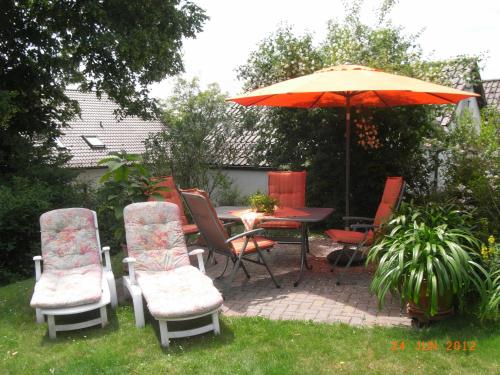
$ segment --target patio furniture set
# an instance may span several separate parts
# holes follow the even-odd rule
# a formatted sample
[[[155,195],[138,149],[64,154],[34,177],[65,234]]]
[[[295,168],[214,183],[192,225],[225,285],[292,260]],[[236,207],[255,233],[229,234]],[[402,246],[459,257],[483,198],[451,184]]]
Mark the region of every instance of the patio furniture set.
[[[229,286],[240,267],[249,279],[251,277],[244,263],[249,262],[265,266],[276,288],[280,286],[266,261],[266,253],[272,249],[276,242],[262,235],[264,230],[287,229],[300,231],[300,259],[300,272],[294,286],[299,284],[307,267],[309,245],[307,224],[324,220],[334,209],[305,207],[305,172],[269,172],[269,193],[290,206],[278,208],[273,215],[262,215],[241,233],[231,236],[230,225],[245,218],[248,207],[214,207],[206,193],[197,189],[177,191],[172,177],[160,179],[159,184],[170,187],[170,191],[161,191],[165,201],[150,201],[128,205],[124,210],[124,217],[128,255],[124,260],[128,267],[128,275],[123,277],[124,288],[132,298],[136,327],[145,327],[143,297],[151,314],[159,322],[161,346],[168,347],[170,338],[186,337],[211,331],[220,334],[219,313],[224,298],[206,274],[203,257],[204,249],[199,248],[188,252],[184,235],[197,233],[201,234],[200,241],[209,252],[208,258],[215,253],[226,257],[227,262],[219,279],[223,276],[230,260],[233,268],[224,285]],[[55,338],[57,332],[108,324],[106,306],[116,307],[118,303],[114,276],[111,268],[109,247],[101,247],[96,212],[83,208],[68,208],[50,211],[40,217],[42,255],[34,257],[36,280],[31,306],[35,308],[37,323],[43,323],[47,315],[49,338]],[[388,218],[401,199],[404,183],[402,177],[390,177],[387,181],[382,200],[372,223],[367,224],[368,218],[350,217],[345,220],[358,222],[350,226],[350,230],[327,230],[326,235],[343,245],[342,252],[354,248],[348,267],[362,246],[371,244],[381,223]],[[168,330],[167,322],[197,319],[205,316],[211,316],[211,323],[196,328],[179,331]],[[55,316],[78,314],[98,309],[100,317],[81,322],[69,324],[56,324]],[[184,212],[181,194],[195,223],[189,224]],[[197,256],[198,268],[191,266],[189,256]]]

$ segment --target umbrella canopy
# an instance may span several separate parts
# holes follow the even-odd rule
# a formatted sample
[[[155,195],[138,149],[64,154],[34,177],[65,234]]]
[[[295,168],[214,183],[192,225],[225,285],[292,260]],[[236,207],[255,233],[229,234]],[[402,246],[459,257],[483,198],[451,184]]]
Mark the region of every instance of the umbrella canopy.
[[[387,107],[407,105],[432,104],[455,104],[462,100],[477,94],[443,86],[408,77],[383,72],[372,68],[356,65],[341,65],[323,69],[311,74],[281,82],[243,94],[243,95],[227,99],[245,106],[270,106],[304,108],[346,107],[346,215],[349,215],[350,136],[350,106],[377,107]]]

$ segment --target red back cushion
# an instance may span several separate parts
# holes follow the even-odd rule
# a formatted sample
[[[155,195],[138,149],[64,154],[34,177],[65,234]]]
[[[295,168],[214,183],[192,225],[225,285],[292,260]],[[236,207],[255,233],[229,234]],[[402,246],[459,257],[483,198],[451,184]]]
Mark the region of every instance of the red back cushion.
[[[388,219],[392,213],[397,203],[401,193],[403,187],[404,181],[402,177],[388,177],[385,186],[382,198],[376,213],[374,220],[374,225],[380,225]]]
[[[268,173],[268,194],[272,197],[278,199],[280,207],[305,207],[306,177],[306,171],[297,172],[285,171],[281,172],[273,171]]]
[[[174,180],[172,176],[162,176],[164,177],[159,177],[154,180],[158,181],[156,185],[163,187],[167,187],[171,190],[165,191],[159,191],[158,193],[163,197],[164,201],[170,202],[176,204],[179,208],[180,217],[182,225],[187,225],[188,221],[184,211],[182,200],[178,191],[175,184]],[[156,201],[155,197],[150,197],[147,201]]]

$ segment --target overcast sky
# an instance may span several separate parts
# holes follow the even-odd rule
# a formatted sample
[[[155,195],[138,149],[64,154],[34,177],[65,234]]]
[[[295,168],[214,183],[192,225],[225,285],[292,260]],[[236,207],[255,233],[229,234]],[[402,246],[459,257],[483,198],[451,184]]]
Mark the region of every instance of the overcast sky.
[[[343,20],[344,8],[341,0],[310,0],[306,1],[286,0],[192,0],[205,10],[210,19],[206,23],[203,31],[193,40],[185,40],[184,47],[185,78],[199,77],[202,85],[214,82],[218,83],[224,91],[234,95],[241,92],[241,83],[237,80],[235,69],[245,63],[250,53],[255,50],[259,42],[268,36],[284,23],[293,27],[296,34],[301,34],[307,31],[313,33],[317,44],[325,38],[328,20],[333,19]],[[419,40],[426,54],[433,59],[444,59],[460,55],[486,54],[488,58],[484,61],[481,74],[483,79],[500,78],[500,0],[400,0],[391,13],[393,24],[403,26],[406,32],[415,33],[424,30]],[[173,79],[171,78],[152,86],[152,96],[163,98],[170,96]],[[380,1],[376,0],[365,0],[362,16],[363,21],[369,24],[374,24],[373,14]]]

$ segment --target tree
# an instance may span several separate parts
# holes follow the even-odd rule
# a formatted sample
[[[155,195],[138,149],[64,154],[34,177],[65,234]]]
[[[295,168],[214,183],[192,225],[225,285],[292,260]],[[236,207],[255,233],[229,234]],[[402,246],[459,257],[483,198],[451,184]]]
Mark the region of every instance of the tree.
[[[393,26],[386,18],[393,2],[384,2],[379,15],[379,23],[374,26],[364,25],[359,18],[363,2],[357,0],[348,11],[348,15],[344,21],[330,21],[326,38],[319,46],[313,45],[311,35],[295,36],[289,27],[282,28],[262,42],[250,56],[246,64],[240,67],[238,72],[246,90],[307,74],[329,65],[352,64],[366,65],[386,71],[416,77],[424,76],[427,68],[417,41],[418,35],[406,35],[401,28]],[[413,191],[427,191],[429,167],[421,146],[423,137],[434,134],[432,109],[424,106],[414,106],[384,109],[358,108],[353,111],[353,125],[351,175],[352,212],[361,215],[373,215],[381,195],[385,179],[389,175],[403,175]],[[318,109],[266,108],[261,111],[262,115],[256,129],[260,134],[259,157],[271,166],[308,170],[308,203],[312,205],[336,207],[339,216],[343,211],[344,202],[345,130],[345,112],[344,108]]]
[[[177,184],[184,188],[200,187],[210,193],[219,190],[228,190],[231,183],[222,171],[222,167],[232,158],[235,152],[235,146],[230,142],[231,136],[235,130],[231,127],[230,116],[224,95],[217,84],[210,84],[206,90],[201,90],[197,78],[190,81],[178,79],[174,88],[173,94],[168,100],[164,102],[162,107],[165,130],[150,137],[146,142],[145,162],[155,175],[173,175]]]
[[[53,146],[53,141],[67,121],[78,113],[78,104],[68,99],[63,90],[69,84],[78,84],[82,90],[96,90],[99,97],[104,91],[122,107],[117,115],[135,114],[149,119],[157,114],[156,102],[148,97],[148,85],[165,77],[179,73],[183,68],[181,57],[182,38],[191,38],[202,29],[203,23],[207,18],[201,9],[190,1],[168,0],[130,0],[46,1],[9,0],[2,2],[0,22],[0,175],[15,173],[38,159],[32,149],[32,144]]]

